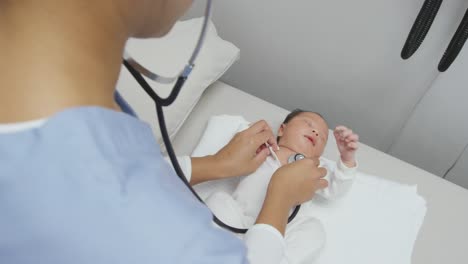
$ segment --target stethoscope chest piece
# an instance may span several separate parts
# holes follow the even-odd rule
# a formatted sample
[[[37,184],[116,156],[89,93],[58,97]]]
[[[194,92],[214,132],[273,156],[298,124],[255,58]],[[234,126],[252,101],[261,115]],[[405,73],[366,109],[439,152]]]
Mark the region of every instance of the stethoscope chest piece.
[[[302,154],[298,153],[296,154],[292,154],[294,155],[289,156],[288,160],[288,164],[293,163],[293,162],[301,160],[305,158],[306,157]]]

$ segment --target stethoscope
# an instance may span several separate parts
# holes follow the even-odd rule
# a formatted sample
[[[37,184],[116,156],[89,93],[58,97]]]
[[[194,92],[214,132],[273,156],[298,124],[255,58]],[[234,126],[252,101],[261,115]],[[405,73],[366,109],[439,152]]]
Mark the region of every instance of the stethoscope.
[[[132,58],[129,54],[125,52],[123,60],[123,64],[144,90],[152,99],[155,103],[159,126],[166,149],[172,164],[178,176],[200,202],[204,203],[195,190],[191,187],[178,162],[168,134],[164,116],[163,107],[171,105],[175,100],[195,65],[195,61],[200,51],[205,39],[208,25],[211,14],[211,0],[207,0],[204,16],[203,24],[199,39],[193,52],[187,64],[181,72],[176,77],[166,77],[154,73],[140,64]],[[175,82],[175,84],[171,92],[168,97],[162,98],[152,89],[143,76],[162,84],[169,84]],[[213,214],[213,219],[216,224],[226,229],[236,233],[246,233],[248,229],[238,228],[227,225]],[[288,223],[292,221],[299,211],[300,205],[298,205],[288,219]]]
[[[155,104],[161,133],[171,162],[178,176],[200,202],[204,203],[195,190],[191,187],[178,162],[172,145],[169,138],[165,122],[163,107],[171,105],[175,100],[184,84],[195,66],[195,61],[200,51],[205,39],[209,20],[211,15],[212,0],[207,0],[203,24],[201,32],[195,48],[187,64],[181,72],[177,76],[171,77],[167,77],[159,75],[146,68],[133,59],[127,52],[123,57],[123,64],[136,80],[147,94],[151,97]],[[419,47],[424,39],[440,7],[442,0],[426,0],[412,28],[401,54],[402,58],[407,59],[413,55]],[[468,37],[468,10],[458,29],[448,47],[439,65],[439,71],[445,71],[455,59]],[[156,93],[146,81],[143,76],[162,84],[176,83],[168,97],[162,98]],[[229,226],[213,215],[213,219],[215,223],[224,228],[236,233],[246,233],[248,229],[237,228]],[[288,164],[305,158],[303,154],[294,154],[288,158]],[[292,221],[299,211],[301,205],[297,205],[288,219],[288,223]]]

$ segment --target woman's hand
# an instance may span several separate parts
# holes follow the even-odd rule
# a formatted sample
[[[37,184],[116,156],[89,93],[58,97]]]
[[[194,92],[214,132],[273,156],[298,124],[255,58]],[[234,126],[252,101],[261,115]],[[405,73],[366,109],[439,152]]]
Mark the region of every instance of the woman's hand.
[[[245,130],[236,134],[227,145],[217,152],[215,155],[197,158],[192,158],[192,175],[190,183],[193,185],[206,181],[232,177],[246,175],[255,171],[266,159],[270,153],[269,149],[264,146],[266,142],[275,150],[278,148],[275,136],[266,121],[262,120],[255,123]]]
[[[265,147],[265,143],[267,143],[275,150],[278,148],[275,136],[266,121],[262,120],[257,122],[245,130],[236,134],[229,143],[214,155],[216,160],[224,167],[223,177],[230,177],[246,175],[255,171],[266,159],[270,153],[269,149]]]
[[[326,174],[326,168],[319,168],[319,161],[307,158],[281,167],[274,173],[268,187],[268,192],[280,196],[288,208],[289,209],[310,200],[314,195],[317,190],[325,188],[329,185],[326,179],[322,179]]]
[[[290,209],[311,199],[317,190],[328,187],[328,182],[323,178],[326,174],[326,169],[318,167],[320,161],[309,159],[303,159],[290,164],[285,165],[278,169],[273,175],[268,187],[267,194],[263,206],[256,223],[261,223],[268,224],[274,227],[284,234]]]

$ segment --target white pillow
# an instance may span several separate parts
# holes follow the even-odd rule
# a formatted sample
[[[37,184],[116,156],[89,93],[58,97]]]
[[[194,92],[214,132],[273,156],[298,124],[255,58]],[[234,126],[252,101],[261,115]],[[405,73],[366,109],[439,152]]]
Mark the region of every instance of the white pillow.
[[[220,38],[212,22],[210,20],[205,42],[195,62],[195,66],[175,102],[170,106],[164,108],[165,118],[169,135],[173,138],[200,98],[203,92],[207,87],[220,78],[239,57],[239,49],[231,43]],[[127,42],[126,51],[141,64],[156,73],[165,76],[176,76],[183,68],[189,59],[198,39],[202,24],[203,17],[189,20],[177,22],[174,27],[164,38],[154,39],[132,39]],[[117,89],[136,112],[140,118],[150,124],[156,137],[161,145],[162,141],[153,101],[146,94],[126,69],[122,67],[117,85]],[[166,97],[172,89],[173,84],[164,85],[145,79],[161,97]]]

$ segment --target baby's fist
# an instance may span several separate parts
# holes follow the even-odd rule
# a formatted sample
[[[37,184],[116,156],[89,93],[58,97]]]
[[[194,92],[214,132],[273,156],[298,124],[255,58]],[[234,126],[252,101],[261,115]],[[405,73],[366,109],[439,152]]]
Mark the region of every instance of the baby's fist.
[[[359,136],[350,129],[344,126],[339,126],[335,128],[334,133],[338,149],[340,153],[341,159],[346,166],[351,167],[356,166],[355,153],[358,147]]]

